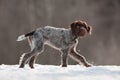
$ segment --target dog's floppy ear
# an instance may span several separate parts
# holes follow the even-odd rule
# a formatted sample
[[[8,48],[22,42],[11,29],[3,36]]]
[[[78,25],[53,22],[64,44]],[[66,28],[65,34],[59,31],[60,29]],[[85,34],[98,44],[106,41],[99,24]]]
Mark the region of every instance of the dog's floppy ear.
[[[77,28],[76,24],[77,26],[77,21],[74,22],[70,25],[71,29],[73,35],[77,36],[77,32],[76,34],[77,29],[76,26]]]
[[[92,29],[93,28],[84,21],[80,22],[85,25],[83,26],[85,26],[88,33],[89,34],[91,35]]]
[[[88,29],[87,30],[90,35],[91,35],[92,29],[92,27],[88,25]]]

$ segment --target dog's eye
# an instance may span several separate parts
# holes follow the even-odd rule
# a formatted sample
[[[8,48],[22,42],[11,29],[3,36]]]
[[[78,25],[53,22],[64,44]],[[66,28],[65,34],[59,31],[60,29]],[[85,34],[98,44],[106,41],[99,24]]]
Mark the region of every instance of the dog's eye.
[[[84,27],[80,27],[80,29],[86,29]]]

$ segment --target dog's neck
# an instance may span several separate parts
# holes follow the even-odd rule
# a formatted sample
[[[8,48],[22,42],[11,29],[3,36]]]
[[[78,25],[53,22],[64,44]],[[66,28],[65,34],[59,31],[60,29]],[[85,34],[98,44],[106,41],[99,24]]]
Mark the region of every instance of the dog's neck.
[[[80,38],[80,36],[73,34],[71,30],[70,31],[72,35],[72,41],[76,41],[75,40]]]

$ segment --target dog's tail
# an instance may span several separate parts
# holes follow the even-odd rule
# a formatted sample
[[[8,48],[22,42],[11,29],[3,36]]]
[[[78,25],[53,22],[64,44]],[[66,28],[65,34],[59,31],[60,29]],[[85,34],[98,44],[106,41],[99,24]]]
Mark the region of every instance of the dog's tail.
[[[36,32],[34,31],[31,32],[23,35],[20,35],[16,41],[20,41],[24,40],[29,36],[31,36]]]

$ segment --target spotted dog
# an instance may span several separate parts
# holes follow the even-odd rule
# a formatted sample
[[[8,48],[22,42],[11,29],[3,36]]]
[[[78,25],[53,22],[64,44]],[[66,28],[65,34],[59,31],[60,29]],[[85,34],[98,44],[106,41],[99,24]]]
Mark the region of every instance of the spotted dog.
[[[61,63],[62,67],[67,67],[67,64],[68,56],[79,63],[80,64],[81,62],[84,66],[89,67],[92,65],[86,61],[85,57],[84,57],[76,51],[76,48],[78,43],[78,39],[81,38],[85,37],[86,35],[90,35],[92,30],[92,27],[87,24],[87,23],[83,21],[77,20],[72,23],[68,29],[62,28],[57,28],[49,26],[46,26],[42,28],[39,28],[29,33],[22,35],[18,37],[17,41],[21,41],[27,39],[31,48],[31,51],[29,52],[24,53],[21,57],[20,60],[20,64],[19,62],[20,66],[18,67],[22,68],[28,63],[31,68],[34,68],[34,64],[36,59],[38,55],[44,51],[44,45],[49,45],[49,46],[54,48],[55,49],[60,51],[61,53]]]

